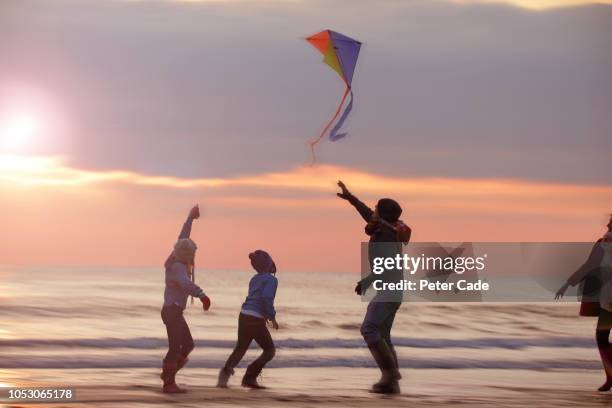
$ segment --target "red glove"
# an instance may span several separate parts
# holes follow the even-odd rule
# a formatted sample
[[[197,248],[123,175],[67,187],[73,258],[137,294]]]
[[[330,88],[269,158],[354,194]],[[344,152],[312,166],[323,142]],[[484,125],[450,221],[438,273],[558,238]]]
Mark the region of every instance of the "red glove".
[[[200,213],[199,206],[197,205],[190,210],[189,216],[194,219],[198,219],[200,217]]]
[[[201,297],[200,298],[200,299],[203,305],[203,309],[206,311],[208,311],[211,305],[211,301],[209,297],[205,295]]]

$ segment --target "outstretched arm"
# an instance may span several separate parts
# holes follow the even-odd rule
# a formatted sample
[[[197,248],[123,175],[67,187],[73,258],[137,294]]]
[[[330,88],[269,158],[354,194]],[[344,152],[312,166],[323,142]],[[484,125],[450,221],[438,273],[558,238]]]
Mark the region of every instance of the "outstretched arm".
[[[567,282],[572,286],[576,285],[586,278],[589,273],[600,266],[604,255],[604,252],[600,244],[601,240],[598,240],[596,244],[593,247],[586,262],[573,274],[568,278]]]
[[[355,288],[355,291],[357,295],[364,295],[366,291],[372,284],[376,279],[376,275],[372,273],[371,273],[358,282]]]
[[[183,225],[179,235],[178,239],[182,239],[189,238],[191,232],[193,220],[198,219],[200,215],[198,204],[191,209],[187,219]]]
[[[570,286],[574,286],[584,280],[588,274],[599,266],[604,255],[600,244],[601,240],[598,240],[592,249],[587,260],[577,271],[573,273],[555,294],[555,299],[559,299],[563,297],[566,291]]]
[[[342,181],[338,181],[338,186],[342,189],[341,193],[337,193],[337,196],[341,198],[346,200],[353,205],[362,217],[366,222],[370,222],[374,213],[374,211],[352,194],[345,185]]]

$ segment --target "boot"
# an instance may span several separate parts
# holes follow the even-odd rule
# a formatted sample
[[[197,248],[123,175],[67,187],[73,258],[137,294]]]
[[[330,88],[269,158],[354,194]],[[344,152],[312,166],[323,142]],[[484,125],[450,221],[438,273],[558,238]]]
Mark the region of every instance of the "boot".
[[[172,383],[175,381],[175,377],[177,370],[178,372],[178,368],[177,364],[173,363],[168,363],[164,362],[162,367],[162,371],[160,375],[160,377],[163,381],[164,385]]]
[[[164,368],[160,374],[160,378],[165,382],[169,379],[172,374],[173,369],[170,369]],[[187,357],[182,357],[177,364],[176,368],[176,372],[174,372],[174,376],[177,372],[184,367],[189,360]]]
[[[186,357],[188,356],[185,356],[180,359],[177,365],[177,371],[181,370],[187,363],[190,360]]]
[[[370,392],[374,393],[389,394],[396,394],[400,392],[398,379],[401,377],[397,368],[397,364],[391,349],[383,339],[376,342],[367,344],[370,351],[382,373],[380,381],[373,385]]]
[[[247,388],[256,389],[265,389],[268,388],[257,383],[257,378],[261,372],[261,368],[257,369],[250,365],[248,366],[245,374],[242,380],[242,386]]]
[[[228,388],[228,383],[230,376],[234,375],[234,370],[230,368],[225,367],[220,370],[218,377],[218,381],[217,386],[219,388]]]
[[[163,386],[162,391],[165,393],[181,393],[186,392],[178,387],[175,381],[175,376],[178,370],[178,365],[174,363],[164,363],[162,372],[160,377],[163,381]]]
[[[394,346],[390,343],[389,342],[389,346],[393,356],[397,377],[398,380],[402,378],[401,374],[399,371],[399,363],[397,354]]]
[[[390,380],[389,382],[384,384],[378,383],[374,385],[368,392],[379,394],[391,395],[394,394],[400,394],[401,392],[399,384],[399,381],[395,380]]]

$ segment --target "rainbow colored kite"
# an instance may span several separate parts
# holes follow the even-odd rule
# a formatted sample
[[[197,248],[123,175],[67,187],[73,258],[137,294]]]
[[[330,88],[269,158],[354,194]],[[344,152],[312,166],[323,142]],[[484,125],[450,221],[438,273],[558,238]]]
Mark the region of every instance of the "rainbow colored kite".
[[[314,148],[323,138],[336,119],[337,119],[347,98],[350,93],[350,99],[338,121],[329,133],[329,137],[331,141],[336,141],[341,139],[347,135],[347,133],[339,133],[343,124],[352,110],[353,100],[353,94],[351,86],[352,80],[360,49],[361,43],[351,38],[331,30],[324,30],[305,39],[323,54],[323,62],[327,64],[338,73],[346,85],[346,87],[340,103],[335,113],[326,125],[320,135],[310,143],[312,154],[313,164],[315,160]]]

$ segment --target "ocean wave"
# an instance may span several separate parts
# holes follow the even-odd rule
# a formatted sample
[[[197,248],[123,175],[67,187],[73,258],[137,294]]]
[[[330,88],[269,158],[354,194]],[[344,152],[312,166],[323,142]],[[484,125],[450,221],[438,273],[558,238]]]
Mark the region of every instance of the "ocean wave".
[[[0,316],[8,316],[15,317],[24,316],[28,318],[36,317],[53,318],[92,318],[93,316],[102,317],[115,317],[120,313],[122,317],[131,316],[146,316],[155,313],[159,313],[160,307],[148,305],[131,305],[127,309],[124,305],[86,304],[82,304],[78,306],[41,306],[19,305],[3,305],[0,309]]]
[[[489,349],[496,348],[516,350],[532,347],[567,348],[591,348],[595,346],[595,340],[590,337],[566,337],[514,338],[492,337],[464,339],[442,339],[397,337],[393,338],[394,346],[401,347],[436,349],[459,348],[478,349]],[[109,349],[123,348],[134,349],[161,349],[167,347],[167,338],[136,337],[135,338],[61,339],[0,339],[0,348],[6,347],[19,348],[86,348]],[[298,339],[289,338],[274,341],[278,348],[297,349],[336,348],[348,349],[366,347],[362,338],[347,339],[336,338],[318,339]],[[233,348],[236,340],[216,340],[200,339],[195,341],[196,347],[219,348]]]
[[[57,369],[76,369],[87,368],[91,369],[152,368],[160,368],[162,355],[156,356],[123,356],[83,355],[68,354],[64,356],[25,356],[21,354],[0,354],[0,368],[7,369],[27,368],[32,369],[52,368]],[[546,360],[531,359],[527,360],[481,359],[458,358],[454,359],[409,358],[400,360],[401,368],[425,369],[503,369],[540,371],[565,369],[582,370],[601,370],[601,362],[594,360],[564,359]],[[290,357],[278,356],[268,366],[272,368],[309,368],[332,367],[375,368],[370,357],[356,356],[344,358],[330,357]],[[216,369],[224,365],[226,354],[213,357],[209,356],[205,357],[190,356],[189,368],[211,368]],[[245,367],[248,361],[242,361],[239,367]]]

